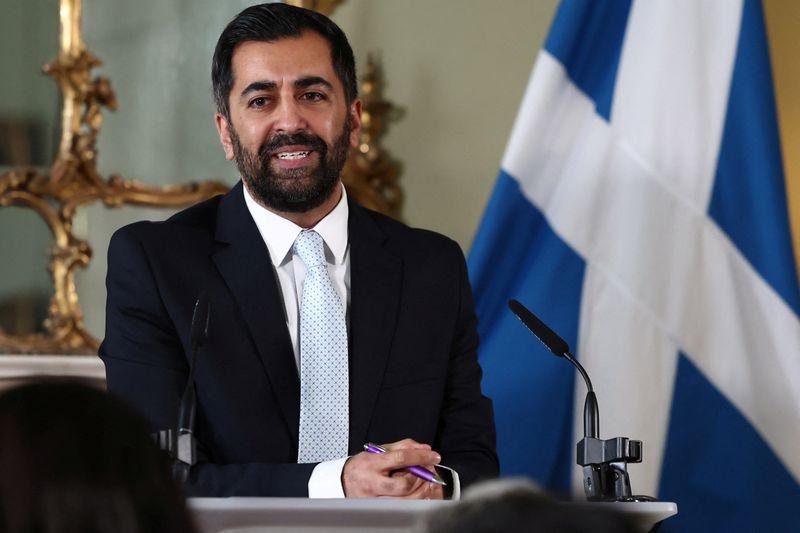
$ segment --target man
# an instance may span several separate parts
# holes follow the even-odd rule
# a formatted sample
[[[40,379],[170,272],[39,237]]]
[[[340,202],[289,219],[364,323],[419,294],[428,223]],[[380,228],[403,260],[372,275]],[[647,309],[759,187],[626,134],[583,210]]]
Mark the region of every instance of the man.
[[[197,295],[206,293],[212,308],[207,337],[195,366],[198,401],[196,433],[201,461],[191,471],[188,488],[190,495],[380,496],[442,498],[442,488],[403,470],[417,464],[432,470],[440,461],[456,470],[464,483],[498,474],[491,403],[481,395],[474,311],[463,256],[455,243],[434,233],[413,229],[349,202],[339,177],[349,147],[357,145],[361,105],[357,95],[353,54],[344,34],[330,20],[314,12],[277,3],[248,7],[227,26],[216,45],[212,69],[217,127],[227,159],[236,161],[243,181],[226,194],[193,207],[161,223],[137,223],[117,231],[109,248],[107,332],[99,353],[106,364],[108,387],[140,408],[156,429],[173,427],[190,360],[190,322]],[[366,442],[385,443],[386,454],[361,451]]]

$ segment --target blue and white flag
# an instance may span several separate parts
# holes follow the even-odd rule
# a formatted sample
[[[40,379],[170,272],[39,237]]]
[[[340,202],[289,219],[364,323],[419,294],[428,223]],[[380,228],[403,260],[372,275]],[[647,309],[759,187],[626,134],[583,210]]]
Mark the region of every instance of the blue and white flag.
[[[800,531],[800,294],[791,245],[780,148],[763,14],[759,0],[564,0],[541,49],[504,156],[498,181],[468,259],[480,323],[485,392],[494,399],[502,475],[528,475],[556,492],[582,492],[580,467],[575,464],[575,444],[582,435],[581,417],[585,387],[570,364],[548,353],[505,307],[509,297],[520,300],[564,338],[591,375],[599,400],[601,438],[624,436],[643,441],[643,463],[629,466],[633,492],[678,502],[679,515],[663,523],[665,531]]]

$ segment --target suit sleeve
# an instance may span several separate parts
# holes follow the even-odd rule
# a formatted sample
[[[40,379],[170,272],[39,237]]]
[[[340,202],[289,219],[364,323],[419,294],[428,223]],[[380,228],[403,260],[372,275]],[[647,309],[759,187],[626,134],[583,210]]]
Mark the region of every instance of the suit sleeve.
[[[107,279],[106,334],[98,354],[105,363],[108,389],[134,406],[146,419],[154,431],[175,427],[180,400],[188,378],[188,330],[180,334],[164,302],[142,239],[135,224],[115,232],[109,246]],[[214,464],[209,461],[210,454],[202,442],[198,442],[198,464],[193,467],[186,490],[190,496],[308,496],[308,479],[316,464]]]
[[[496,451],[496,438],[492,401],[481,393],[481,382],[482,372],[478,363],[477,352],[479,341],[473,300],[464,258],[459,247],[454,243],[455,267],[458,273],[457,320],[454,330],[447,380],[438,433],[437,443],[443,457],[443,463],[458,471],[463,487],[482,479],[497,477],[499,473],[499,463]]]

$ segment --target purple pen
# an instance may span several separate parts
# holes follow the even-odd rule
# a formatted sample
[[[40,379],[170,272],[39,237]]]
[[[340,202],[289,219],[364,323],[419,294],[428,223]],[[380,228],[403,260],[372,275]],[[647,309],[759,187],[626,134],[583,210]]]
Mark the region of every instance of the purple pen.
[[[410,466],[403,469],[424,480],[441,485],[446,485],[446,482],[436,474],[420,466]],[[386,449],[376,444],[370,443],[366,443],[363,447],[366,452],[373,453],[387,453]]]

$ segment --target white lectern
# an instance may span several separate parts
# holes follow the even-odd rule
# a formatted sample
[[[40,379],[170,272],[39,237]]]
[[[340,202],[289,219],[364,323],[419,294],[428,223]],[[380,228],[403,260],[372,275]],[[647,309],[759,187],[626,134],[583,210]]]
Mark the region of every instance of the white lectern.
[[[320,533],[340,533],[357,531],[398,532],[412,532],[425,513],[439,506],[457,504],[451,501],[411,501],[391,499],[347,499],[313,500],[301,498],[191,498],[189,503],[202,533],[261,533],[295,533],[305,531]],[[608,506],[629,516],[645,531],[649,531],[655,524],[677,513],[677,504],[666,502],[638,502],[634,503],[607,503],[563,504],[571,505]]]
[[[241,498],[189,498],[189,505],[194,514],[201,533],[240,532],[298,533],[304,531],[334,533],[373,531],[384,533],[405,532],[411,531],[425,512],[442,505],[454,505],[452,501],[410,501],[384,498],[368,499],[316,499],[294,498]]]

